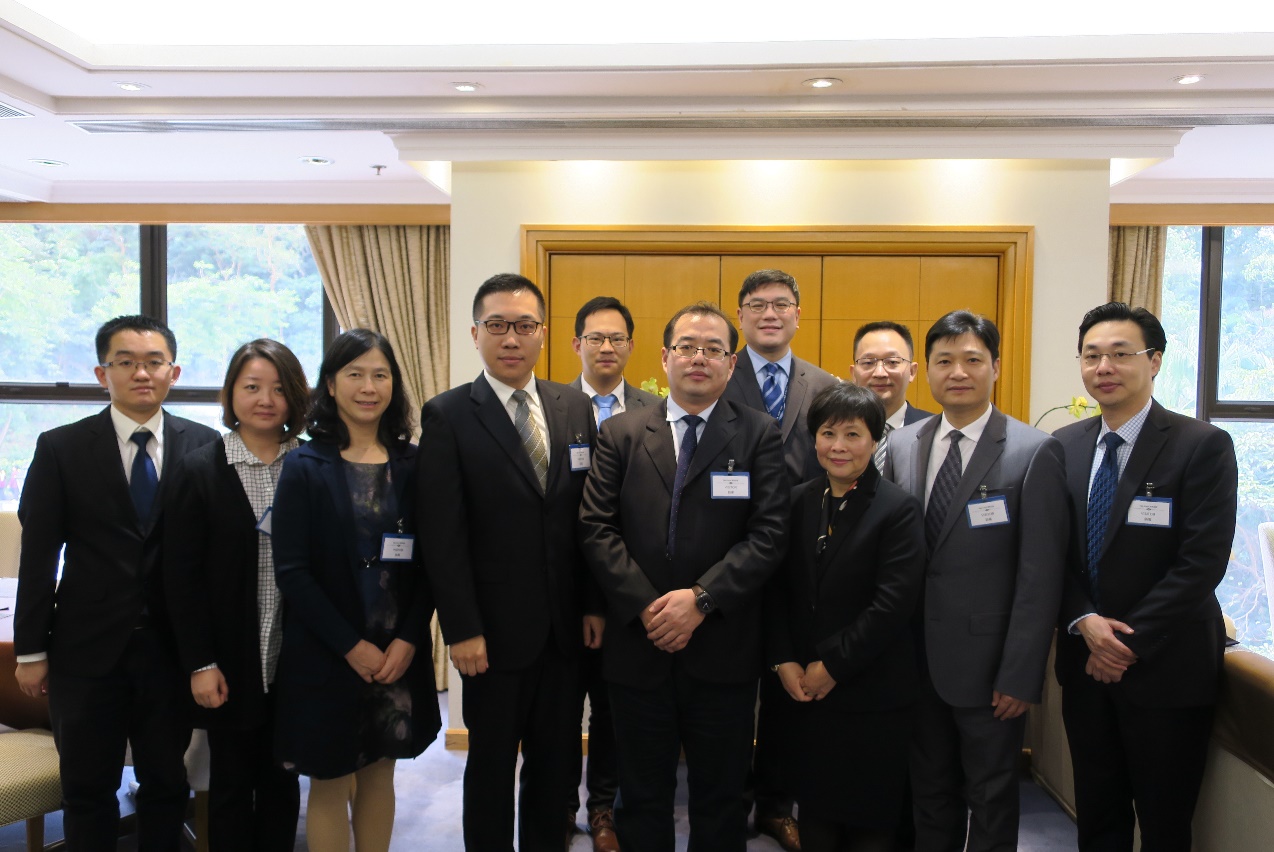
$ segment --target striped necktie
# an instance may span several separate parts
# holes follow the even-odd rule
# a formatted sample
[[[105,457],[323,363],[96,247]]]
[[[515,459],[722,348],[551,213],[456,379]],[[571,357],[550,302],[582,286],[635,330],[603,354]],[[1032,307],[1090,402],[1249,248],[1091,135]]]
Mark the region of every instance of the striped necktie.
[[[925,518],[925,534],[928,550],[932,551],[943,526],[951,502],[963,472],[962,456],[959,441],[963,436],[960,431],[954,430],[949,433],[950,446],[947,455],[937,473],[932,487]]]
[[[514,423],[534,469],[542,491],[546,491],[547,475],[547,448],[540,430],[531,415],[528,400],[528,394],[523,390],[515,390],[512,396],[516,403]]]
[[[1117,452],[1124,439],[1114,432],[1108,432],[1104,437],[1105,451],[1089,495],[1087,511],[1087,565],[1090,588],[1094,604],[1098,604],[1098,567],[1118,480],[1118,465]]]
[[[781,369],[777,363],[767,363],[763,368],[766,378],[762,388],[762,395],[767,412],[778,421],[782,422],[785,406],[785,395],[780,387],[778,377]]]
[[[874,455],[874,460],[877,471],[883,474],[885,469],[885,464],[887,456],[887,449],[889,440],[889,436],[894,427],[887,423],[884,426],[882,438],[878,443]]]

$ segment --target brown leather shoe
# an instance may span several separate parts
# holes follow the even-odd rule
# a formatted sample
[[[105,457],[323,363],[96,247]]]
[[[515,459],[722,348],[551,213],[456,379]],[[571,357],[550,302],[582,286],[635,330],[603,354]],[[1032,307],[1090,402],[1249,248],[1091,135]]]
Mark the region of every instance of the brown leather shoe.
[[[589,811],[589,826],[592,837],[593,852],[621,852],[614,826],[612,808],[598,808]]]
[[[769,836],[776,840],[781,848],[789,852],[800,852],[801,849],[798,824],[796,819],[790,816],[776,816],[774,817],[756,817],[755,824],[758,832]]]

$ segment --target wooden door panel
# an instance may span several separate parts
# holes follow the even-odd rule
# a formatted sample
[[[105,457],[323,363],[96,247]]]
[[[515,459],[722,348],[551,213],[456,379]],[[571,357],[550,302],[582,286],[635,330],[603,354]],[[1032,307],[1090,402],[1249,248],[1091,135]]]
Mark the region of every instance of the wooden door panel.
[[[877,319],[896,318],[901,322],[920,316],[919,289],[921,277],[920,258],[913,256],[840,256],[824,258],[822,318],[844,318],[868,316]]]
[[[921,274],[919,284],[920,316],[930,318],[926,331],[933,320],[952,310],[968,309],[995,319],[997,315],[999,266],[998,259],[993,257],[945,257],[925,257],[920,259]]]
[[[624,302],[633,314],[636,328],[634,334],[635,345],[625,372],[626,378],[635,385],[653,376],[663,385],[667,383],[660,357],[663,331],[668,320],[676,311],[688,304],[701,300],[720,303],[720,256],[629,255],[626,257]]]

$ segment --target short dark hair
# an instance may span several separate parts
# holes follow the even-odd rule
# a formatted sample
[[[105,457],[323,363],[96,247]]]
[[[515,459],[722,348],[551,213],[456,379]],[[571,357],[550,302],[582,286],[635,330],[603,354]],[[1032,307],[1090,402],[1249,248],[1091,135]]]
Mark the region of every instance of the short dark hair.
[[[1163,353],[1167,343],[1165,331],[1159,319],[1153,314],[1143,307],[1133,308],[1124,302],[1110,302],[1086,312],[1079,327],[1078,351],[1082,351],[1084,336],[1096,324],[1111,321],[1132,321],[1141,328],[1145,344],[1154,351],[1145,354],[1149,357],[1153,357],[1155,351]]]
[[[707,301],[699,301],[678,310],[668,322],[664,330],[663,339],[663,347],[667,349],[672,347],[672,337],[676,325],[680,318],[687,315],[709,315],[721,318],[726,324],[729,334],[729,349],[732,354],[738,349],[738,332],[730,318],[715,304]]]
[[[578,311],[575,319],[574,336],[578,337],[582,336],[587,318],[593,314],[605,310],[614,310],[621,314],[625,322],[628,335],[632,337],[635,326],[630,310],[616,298],[609,296],[597,296],[585,303]]]
[[[956,310],[948,313],[938,319],[928,331],[925,341],[925,358],[927,363],[935,343],[943,339],[961,336],[965,334],[974,334],[986,347],[993,361],[999,358],[1000,333],[994,323],[986,317],[967,310]]]
[[[312,393],[307,418],[309,435],[316,440],[337,444],[343,449],[349,447],[350,439],[348,430],[340,416],[334,399],[328,391],[328,381],[334,382],[337,372],[348,364],[374,348],[382,352],[389,363],[393,387],[389,404],[381,418],[378,428],[378,440],[387,447],[410,440],[413,421],[400,368],[389,341],[379,333],[366,329],[353,329],[340,334],[327,349]]]
[[[177,343],[174,333],[163,322],[144,315],[126,315],[116,317],[103,324],[96,333],[95,344],[99,364],[106,362],[109,353],[110,343],[114,335],[121,331],[149,332],[159,334],[163,337],[168,347],[171,358],[175,363],[177,356]]]
[[[792,291],[795,304],[800,305],[800,292],[796,280],[792,275],[777,269],[761,269],[750,274],[743,280],[738,297],[738,306],[742,307],[746,298],[761,287],[772,284],[778,284],[786,286]]]
[[[866,323],[857,330],[854,337],[852,351],[856,358],[857,347],[863,337],[870,333],[882,331],[891,331],[896,333],[905,341],[910,357],[914,358],[914,344],[911,331],[907,326],[897,322],[885,320]]]
[[[305,426],[309,400],[309,390],[304,370],[296,356],[286,345],[268,338],[261,338],[242,345],[233,355],[229,362],[220,396],[222,408],[222,422],[228,429],[235,430],[240,426],[233,409],[233,389],[242,371],[249,361],[258,358],[268,361],[277,371],[289,413],[280,440],[298,436]]]
[[[838,381],[820,391],[811,402],[807,417],[807,425],[811,435],[816,436],[819,429],[826,425],[849,422],[856,419],[861,420],[867,428],[873,440],[879,442],[883,436],[886,418],[884,406],[879,396],[871,390],[845,381]]]
[[[499,273],[488,278],[478,289],[475,295],[472,308],[474,322],[478,321],[481,315],[484,300],[487,296],[498,293],[517,293],[523,291],[530,291],[537,300],[541,322],[546,318],[546,305],[544,297],[540,289],[526,277],[512,273]]]

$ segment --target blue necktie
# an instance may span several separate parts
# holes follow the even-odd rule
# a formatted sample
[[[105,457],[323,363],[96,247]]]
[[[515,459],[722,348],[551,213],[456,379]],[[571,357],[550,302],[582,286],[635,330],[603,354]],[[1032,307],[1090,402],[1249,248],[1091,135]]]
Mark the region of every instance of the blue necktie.
[[[925,534],[928,550],[932,551],[943,526],[948,509],[962,475],[962,458],[959,442],[963,435],[956,429],[949,433],[949,450],[935,477],[931,491],[925,518]]]
[[[595,395],[593,399],[597,405],[598,410],[597,415],[597,425],[599,426],[612,416],[614,406],[617,402],[617,396],[613,394]]]
[[[1089,495],[1087,511],[1087,565],[1090,588],[1094,604],[1099,605],[1098,594],[1098,565],[1111,513],[1111,507],[1116,490],[1118,478],[1117,449],[1125,441],[1115,432],[1108,432],[1104,437],[1105,451]]]
[[[158,476],[154,463],[146,449],[148,443],[152,435],[149,431],[137,431],[130,436],[130,440],[137,445],[137,451],[131,467],[129,487],[130,495],[139,519],[145,521],[149,518],[158,486]]]
[[[680,419],[688,426],[682,438],[673,487],[669,523],[667,551],[669,556],[674,554],[679,506],[691,460],[697,447],[697,428],[704,418],[694,415],[685,415]]]
[[[782,422],[785,406],[785,397],[778,380],[780,369],[779,365],[772,363],[767,363],[763,369],[766,374],[766,379],[762,387],[762,395],[767,412],[778,421]]]

